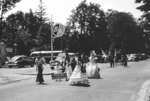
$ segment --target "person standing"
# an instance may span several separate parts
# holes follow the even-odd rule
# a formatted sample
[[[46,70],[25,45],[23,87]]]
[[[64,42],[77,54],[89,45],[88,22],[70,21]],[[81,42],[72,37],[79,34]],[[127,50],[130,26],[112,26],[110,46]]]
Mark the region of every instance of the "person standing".
[[[109,56],[110,67],[113,68],[114,66],[114,56],[112,55]]]
[[[76,86],[74,85],[79,86],[89,86],[89,83],[88,78],[86,74],[85,68],[83,67],[82,62],[83,61],[81,56],[79,56],[77,62],[77,63],[73,72],[69,80],[69,84],[72,85]]]
[[[124,66],[127,67],[128,65],[128,59],[126,53],[124,57],[124,63],[125,61]]]
[[[71,63],[72,71],[73,71],[77,63],[76,62],[75,57],[73,57],[71,61]]]
[[[43,58],[40,56],[38,56],[35,61],[37,73],[36,82],[40,84],[43,84],[44,83],[43,74],[43,64],[45,63],[44,58]]]
[[[65,67],[66,77],[66,81],[68,81],[69,80],[72,73],[72,70],[70,62],[70,58],[68,53],[66,53],[65,62]]]
[[[97,56],[94,50],[90,53],[89,61],[93,61],[97,60]]]
[[[122,65],[126,67],[127,67],[127,58],[126,54],[122,54],[121,61],[122,61]]]
[[[94,58],[90,61],[87,63],[86,64],[86,73],[88,77],[88,78],[93,79],[100,79],[101,78],[100,75],[100,69],[97,64],[96,61],[96,55],[95,58]]]

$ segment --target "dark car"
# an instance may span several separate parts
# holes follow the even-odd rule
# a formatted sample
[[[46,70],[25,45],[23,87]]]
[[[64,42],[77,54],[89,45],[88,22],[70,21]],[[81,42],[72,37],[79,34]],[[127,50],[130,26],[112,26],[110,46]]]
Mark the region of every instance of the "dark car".
[[[149,58],[148,54],[144,53],[138,53],[136,54],[129,54],[127,55],[128,59],[128,61],[137,61],[144,60],[148,58]]]
[[[18,66],[22,66],[23,67],[28,65],[32,67],[34,66],[34,59],[30,57],[24,57],[18,60]]]
[[[148,58],[148,55],[144,53],[140,53],[136,55],[136,59],[137,61],[142,60],[144,60]]]
[[[9,67],[20,67],[31,66],[31,68],[34,64],[34,59],[30,57],[22,55],[18,55],[13,57],[8,61],[7,60],[6,65]]]

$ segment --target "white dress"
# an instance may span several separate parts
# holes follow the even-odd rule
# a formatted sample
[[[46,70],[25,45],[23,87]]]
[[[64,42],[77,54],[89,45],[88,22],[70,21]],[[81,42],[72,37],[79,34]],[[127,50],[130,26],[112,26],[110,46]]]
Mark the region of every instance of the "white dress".
[[[72,74],[72,70],[71,65],[66,65],[66,71],[67,79],[69,80]]]
[[[82,73],[81,70],[81,66],[80,65],[76,65],[76,66],[70,78],[69,83],[69,84],[74,85],[83,84],[88,85],[89,84],[87,75],[85,74],[87,73]]]
[[[90,78],[99,79],[100,77],[99,69],[96,63],[92,62],[90,62],[86,64],[86,71],[88,78]]]

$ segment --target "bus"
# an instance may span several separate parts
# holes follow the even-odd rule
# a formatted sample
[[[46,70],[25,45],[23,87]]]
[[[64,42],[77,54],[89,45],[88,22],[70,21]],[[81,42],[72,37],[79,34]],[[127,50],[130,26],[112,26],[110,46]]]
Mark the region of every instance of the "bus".
[[[55,58],[61,53],[62,53],[64,52],[60,50],[56,50],[54,51],[37,51],[31,52],[30,57],[31,57],[35,58],[39,56],[44,57],[47,63],[51,60],[57,59]]]

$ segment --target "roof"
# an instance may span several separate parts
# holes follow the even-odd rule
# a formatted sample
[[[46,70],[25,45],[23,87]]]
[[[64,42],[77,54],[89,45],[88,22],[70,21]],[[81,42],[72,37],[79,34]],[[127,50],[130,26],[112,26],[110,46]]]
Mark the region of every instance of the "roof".
[[[58,50],[56,51],[35,51],[30,54],[30,55],[37,54],[45,54],[58,53],[62,53],[64,51]]]

